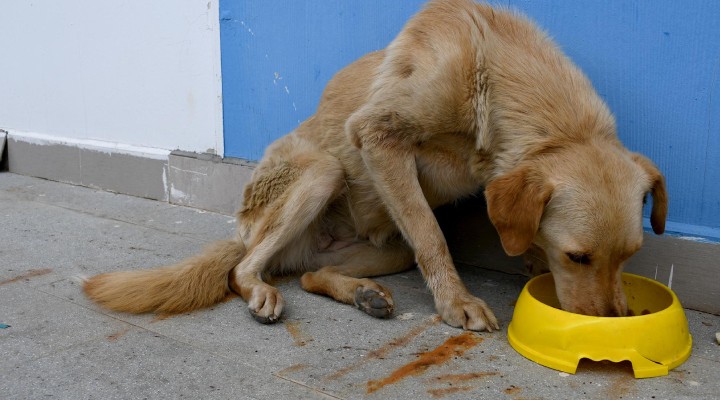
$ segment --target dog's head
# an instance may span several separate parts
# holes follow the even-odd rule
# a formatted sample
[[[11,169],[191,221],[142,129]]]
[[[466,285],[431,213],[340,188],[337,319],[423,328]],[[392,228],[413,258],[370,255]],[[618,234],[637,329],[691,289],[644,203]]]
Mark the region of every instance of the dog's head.
[[[651,160],[616,145],[583,144],[571,146],[540,156],[531,162],[524,162],[508,173],[490,182],[485,191],[490,219],[499,233],[504,250],[510,255],[521,255],[532,246],[542,250],[555,281],[558,298],[563,309],[580,314],[603,316],[623,316],[627,314],[627,306],[621,280],[623,265],[641,246],[643,241],[642,210],[648,192],[652,195],[651,225],[656,234],[663,234],[667,209],[667,196],[663,177]]]

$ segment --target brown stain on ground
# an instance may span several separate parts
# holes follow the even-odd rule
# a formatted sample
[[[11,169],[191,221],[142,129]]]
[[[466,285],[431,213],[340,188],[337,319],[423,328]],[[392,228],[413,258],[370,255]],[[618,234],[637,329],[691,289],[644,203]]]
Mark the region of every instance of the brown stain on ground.
[[[402,336],[395,338],[381,347],[368,353],[367,357],[378,359],[384,359],[388,353],[397,348],[406,346],[414,338],[425,331],[431,326],[438,324],[441,320],[441,316],[437,315],[425,323],[412,329]]]
[[[456,386],[454,387],[443,388],[437,389],[432,389],[428,390],[428,394],[429,394],[434,398],[441,398],[445,396],[450,394],[454,394],[463,391],[469,391],[474,388],[470,386]]]
[[[633,395],[637,395],[637,391],[635,375],[632,372],[632,364],[628,362],[624,364],[622,362],[619,368],[623,368],[630,373],[622,373],[610,383],[607,392],[608,399],[619,399]]]
[[[153,323],[171,318],[182,314],[179,313],[157,313],[151,322],[152,323]]]
[[[294,342],[294,346],[305,346],[309,342],[313,341],[314,339],[302,330],[300,321],[285,321],[284,326],[285,324],[286,329],[291,336]]]
[[[626,374],[622,374],[612,381],[609,385],[607,393],[608,398],[617,399],[625,397],[629,395],[637,395],[636,379],[632,376]]]
[[[425,382],[429,384],[445,384],[450,387],[430,389],[426,392],[434,398],[440,398],[450,394],[454,394],[463,391],[468,391],[474,388],[471,386],[457,386],[460,384],[466,383],[472,380],[485,378],[489,376],[496,376],[500,374],[497,372],[472,372],[470,373],[441,375],[427,379]]]
[[[26,273],[4,281],[0,281],[0,286],[16,282],[23,280],[26,280],[30,278],[47,274],[51,273],[52,269],[49,268],[45,269],[37,269],[31,270]]]
[[[128,326],[112,334],[107,336],[108,341],[114,342],[118,340],[118,339],[126,334],[126,333],[132,328]]]
[[[511,385],[511,386],[505,389],[504,392],[505,394],[509,395],[513,395],[519,393],[523,389],[514,385]]]
[[[410,376],[415,376],[423,373],[431,367],[445,363],[453,356],[460,356],[469,349],[482,342],[482,338],[471,332],[464,332],[462,334],[448,338],[442,345],[430,351],[418,354],[418,359],[403,366],[395,370],[387,377],[380,380],[370,381],[367,382],[367,394],[372,393],[389,384],[393,384]]]
[[[302,364],[296,364],[283,369],[277,372],[278,377],[279,376],[284,376],[304,369],[310,366],[306,365],[308,364],[304,364],[300,363]]]
[[[377,349],[370,352],[358,361],[328,376],[327,379],[338,379],[359,366],[371,360],[379,359],[383,359],[392,351],[400,347],[406,346],[409,342],[432,326],[436,325],[441,321],[441,317],[438,314],[423,323],[413,328],[405,334],[394,339]]]
[[[426,383],[442,383],[455,384],[465,382],[471,380],[483,378],[490,376],[495,376],[499,374],[498,372],[471,372],[473,373],[453,374],[441,375],[428,379]]]

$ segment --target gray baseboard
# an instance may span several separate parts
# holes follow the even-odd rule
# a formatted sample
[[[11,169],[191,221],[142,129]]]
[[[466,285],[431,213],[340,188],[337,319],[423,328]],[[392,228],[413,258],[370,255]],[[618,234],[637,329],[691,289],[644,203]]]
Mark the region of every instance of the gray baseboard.
[[[230,215],[234,213],[239,208],[242,197],[244,187],[250,180],[254,167],[253,163],[238,159],[227,158],[211,155],[175,151],[170,154],[168,175],[169,199],[170,203],[208,210]]]
[[[255,165],[246,161],[209,155],[183,152],[170,152],[162,157],[155,155],[148,157],[128,151],[120,153],[59,142],[39,142],[10,133],[7,141],[8,167],[11,172],[147,198],[232,215],[240,205],[244,185],[248,182]],[[644,248],[628,262],[627,271],[656,279],[668,285],[672,273],[672,287],[685,307],[720,315],[720,263],[720,244],[698,242],[677,237],[646,234]],[[437,210],[437,215],[457,263],[519,274],[525,273],[522,257],[507,257],[503,252],[497,234],[487,218],[484,201],[481,195]]]
[[[38,140],[37,135],[11,134],[7,138],[8,168],[10,172],[146,198],[232,215],[240,205],[243,187],[249,180],[255,164],[242,160],[180,151],[150,154],[125,148],[121,152],[66,141]]]
[[[130,152],[122,153],[93,148],[84,147],[62,142],[54,142],[10,134],[8,138],[8,168],[10,172],[78,185],[101,189],[113,192],[164,201],[168,200],[165,179],[167,167],[167,159],[145,157],[140,153],[135,155]]]

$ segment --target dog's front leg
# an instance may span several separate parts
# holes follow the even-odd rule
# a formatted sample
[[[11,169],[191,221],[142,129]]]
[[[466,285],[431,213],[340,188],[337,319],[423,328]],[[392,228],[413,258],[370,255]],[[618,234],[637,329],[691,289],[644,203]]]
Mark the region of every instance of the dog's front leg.
[[[452,261],[444,236],[424,195],[418,179],[413,146],[382,134],[383,140],[363,140],[360,145],[362,157],[373,179],[375,186],[392,217],[403,234],[415,251],[416,259],[426,281],[434,296],[436,308],[446,323],[453,326],[471,330],[487,330],[500,329],[496,319],[483,300],[471,295],[461,281]]]

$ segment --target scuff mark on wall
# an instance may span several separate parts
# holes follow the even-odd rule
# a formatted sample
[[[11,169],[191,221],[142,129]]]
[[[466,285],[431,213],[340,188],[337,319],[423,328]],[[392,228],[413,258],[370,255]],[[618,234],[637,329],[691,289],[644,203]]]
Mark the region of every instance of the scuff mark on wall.
[[[182,169],[174,166],[170,166],[171,169],[175,170],[180,172],[194,174],[192,175],[208,176],[208,174],[199,171],[189,170]]]
[[[180,201],[188,199],[189,195],[180,190],[176,189],[172,183],[170,186],[170,196],[171,200],[176,201]]]
[[[255,34],[252,30],[252,29],[247,26],[246,25],[244,21],[240,21],[240,23],[247,31],[249,33],[253,36],[255,36]]]
[[[702,237],[694,236],[674,236],[679,239],[691,241],[699,243],[709,243],[707,244],[713,243],[717,243],[717,241]]]

